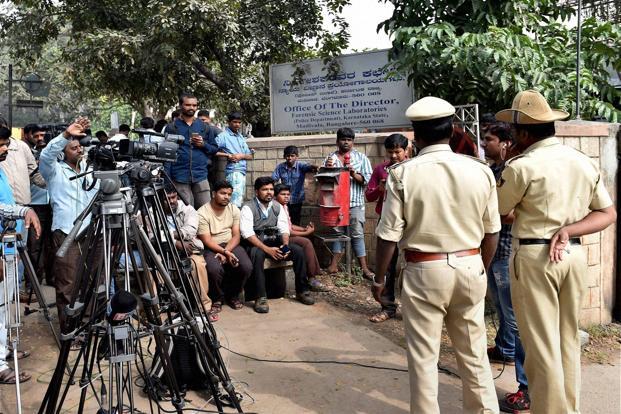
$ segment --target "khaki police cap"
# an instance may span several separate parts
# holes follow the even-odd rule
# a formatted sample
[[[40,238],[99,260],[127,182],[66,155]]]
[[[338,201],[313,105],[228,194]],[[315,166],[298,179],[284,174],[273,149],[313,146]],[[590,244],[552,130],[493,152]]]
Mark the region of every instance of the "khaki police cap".
[[[447,117],[455,114],[455,107],[445,100],[433,96],[429,96],[418,100],[409,106],[405,113],[406,117],[412,121],[423,121]]]
[[[526,90],[518,93],[514,98],[511,109],[500,110],[495,116],[496,120],[516,124],[539,124],[553,122],[557,120],[565,119],[569,116],[568,112],[551,108],[545,98],[538,91],[532,90]]]

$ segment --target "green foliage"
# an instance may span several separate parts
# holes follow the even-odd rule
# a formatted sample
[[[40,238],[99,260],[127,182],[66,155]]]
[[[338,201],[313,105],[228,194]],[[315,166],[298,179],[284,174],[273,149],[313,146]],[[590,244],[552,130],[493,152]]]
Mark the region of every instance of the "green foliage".
[[[303,59],[313,52],[325,57],[336,54],[347,45],[347,24],[337,15],[348,0],[178,0],[174,2],[163,0],[89,0],[39,1],[13,0],[11,11],[0,18],[1,36],[15,60],[29,60],[41,56],[48,44],[59,38],[67,40],[57,60],[67,64],[66,79],[70,87],[94,98],[105,96],[124,101],[139,109],[150,108],[160,116],[176,103],[177,95],[184,90],[193,90],[201,100],[201,107],[218,108],[221,112],[241,108],[247,119],[260,129],[267,127],[269,97],[268,68],[270,64]],[[333,34],[323,29],[322,5],[329,10],[336,30]]]
[[[521,90],[532,88],[540,90],[553,106],[575,113],[576,67],[576,28],[570,28],[562,21],[571,15],[572,10],[553,1],[538,0],[505,1],[451,0],[439,1],[420,0],[416,1],[393,1],[397,7],[394,15],[380,26],[394,35],[392,56],[397,62],[397,69],[408,73],[418,95],[437,95],[457,104],[479,103],[484,111],[493,112],[510,104],[513,96]],[[621,93],[609,84],[610,75],[607,68],[621,71],[621,29],[618,25],[589,18],[584,21],[582,28],[581,117],[588,119],[597,115],[616,123],[621,118],[618,105]],[[435,15],[427,7],[438,9]]]

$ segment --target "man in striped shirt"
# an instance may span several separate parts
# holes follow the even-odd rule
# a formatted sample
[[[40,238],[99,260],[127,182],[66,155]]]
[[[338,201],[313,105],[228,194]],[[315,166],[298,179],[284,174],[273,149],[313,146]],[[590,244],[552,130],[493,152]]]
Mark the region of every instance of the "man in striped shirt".
[[[350,192],[350,213],[349,234],[354,252],[358,258],[364,278],[372,279],[374,275],[368,268],[364,238],[365,208],[364,190],[372,174],[371,162],[365,155],[353,149],[355,134],[351,128],[342,128],[337,131],[337,150],[328,156],[324,162],[324,167],[349,167],[351,177]],[[338,271],[338,264],[343,254],[343,248],[340,242],[335,242],[332,247],[333,257],[328,269],[328,273],[334,273]],[[336,230],[346,232],[346,228],[337,226]]]

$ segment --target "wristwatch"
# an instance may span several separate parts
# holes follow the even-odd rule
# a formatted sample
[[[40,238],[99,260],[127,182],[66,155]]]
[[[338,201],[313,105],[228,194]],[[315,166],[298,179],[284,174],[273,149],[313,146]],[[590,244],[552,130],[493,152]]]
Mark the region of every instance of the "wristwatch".
[[[373,285],[375,287],[383,287],[385,285],[385,281],[381,283],[378,283],[375,278],[376,278],[377,275],[374,275],[372,279]]]

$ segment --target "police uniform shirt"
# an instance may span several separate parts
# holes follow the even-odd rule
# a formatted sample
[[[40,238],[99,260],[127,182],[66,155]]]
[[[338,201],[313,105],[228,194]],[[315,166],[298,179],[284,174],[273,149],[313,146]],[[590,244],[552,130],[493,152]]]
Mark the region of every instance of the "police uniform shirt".
[[[525,152],[509,161],[498,184],[499,212],[503,215],[509,214],[514,209],[515,219],[512,229],[512,235],[516,238],[541,238],[550,239],[562,227],[581,220],[592,210],[598,210],[611,206],[612,201],[604,186],[597,166],[593,160],[573,148],[562,145],[556,137],[550,137],[529,146]]]
[[[417,157],[391,167],[387,184],[387,194],[382,213],[381,219],[376,231],[377,236],[388,241],[398,242],[401,249],[415,250],[426,252],[454,252],[468,249],[479,248],[485,233],[494,233],[499,231],[501,227],[494,176],[487,165],[474,158],[453,153],[447,144],[437,144],[425,147]]]

